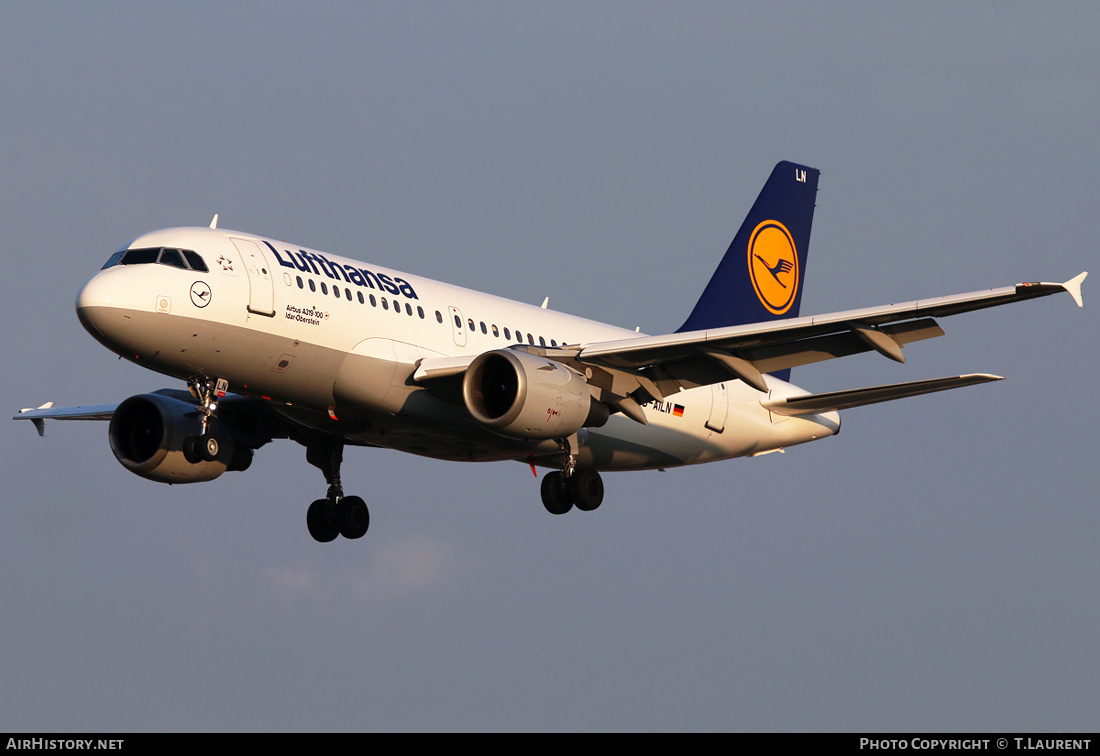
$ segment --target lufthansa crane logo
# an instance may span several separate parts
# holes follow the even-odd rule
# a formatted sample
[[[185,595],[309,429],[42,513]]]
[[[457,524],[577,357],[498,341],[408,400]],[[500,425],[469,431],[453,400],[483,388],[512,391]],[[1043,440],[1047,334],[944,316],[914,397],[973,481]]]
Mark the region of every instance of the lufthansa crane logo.
[[[747,247],[747,264],[753,287],[760,301],[769,312],[780,316],[789,310],[797,294],[800,280],[798,256],[792,236],[783,224],[774,220],[766,220],[757,225],[750,237]]]
[[[211,289],[204,281],[197,281],[192,284],[190,291],[190,298],[194,305],[199,308],[204,308],[211,302]]]

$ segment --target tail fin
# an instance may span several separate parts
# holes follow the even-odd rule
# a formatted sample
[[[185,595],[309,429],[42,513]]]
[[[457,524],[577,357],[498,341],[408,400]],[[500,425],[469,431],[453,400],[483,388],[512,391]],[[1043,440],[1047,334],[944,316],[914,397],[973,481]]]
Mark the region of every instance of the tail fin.
[[[816,169],[784,161],[777,164],[689,317],[677,332],[692,331],[798,317],[819,174]]]

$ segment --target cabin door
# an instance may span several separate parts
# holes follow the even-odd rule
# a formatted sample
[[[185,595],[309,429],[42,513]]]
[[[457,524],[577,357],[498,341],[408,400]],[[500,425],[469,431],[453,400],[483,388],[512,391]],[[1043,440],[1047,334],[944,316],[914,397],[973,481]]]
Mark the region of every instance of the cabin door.
[[[250,294],[247,308],[249,312],[270,317],[274,317],[273,295],[274,291],[270,265],[260,246],[250,239],[231,238],[248,275]]]

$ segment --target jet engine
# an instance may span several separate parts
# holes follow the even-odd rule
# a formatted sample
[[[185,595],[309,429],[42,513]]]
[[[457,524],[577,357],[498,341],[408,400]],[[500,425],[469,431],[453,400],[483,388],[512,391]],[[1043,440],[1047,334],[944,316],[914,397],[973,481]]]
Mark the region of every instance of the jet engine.
[[[538,440],[566,437],[587,426],[602,426],[609,417],[609,408],[593,398],[584,377],[565,365],[522,351],[501,349],[484,353],[473,360],[465,374],[463,382],[463,398],[466,408],[477,421],[499,434],[513,438]]]
[[[193,464],[185,458],[183,447],[186,439],[199,435],[200,424],[194,404],[156,393],[133,396],[123,401],[113,413],[108,432],[111,447],[115,456],[126,469],[144,478],[164,483],[188,483],[212,480],[227,470],[244,470],[251,464],[252,450],[234,442],[232,433],[216,420],[211,423],[210,432],[219,440],[217,456],[211,461],[203,460]]]

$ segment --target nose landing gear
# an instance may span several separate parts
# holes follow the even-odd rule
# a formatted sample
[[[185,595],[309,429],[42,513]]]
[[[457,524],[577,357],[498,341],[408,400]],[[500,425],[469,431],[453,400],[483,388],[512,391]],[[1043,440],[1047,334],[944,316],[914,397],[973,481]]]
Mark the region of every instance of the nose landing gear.
[[[198,401],[196,409],[200,417],[200,435],[187,436],[183,442],[183,453],[186,460],[193,465],[203,461],[211,462],[216,460],[221,449],[221,444],[218,438],[209,433],[210,420],[215,416],[217,405],[217,398],[224,395],[228,389],[228,381],[220,378],[216,380],[203,377],[197,377],[187,381],[190,392]]]

